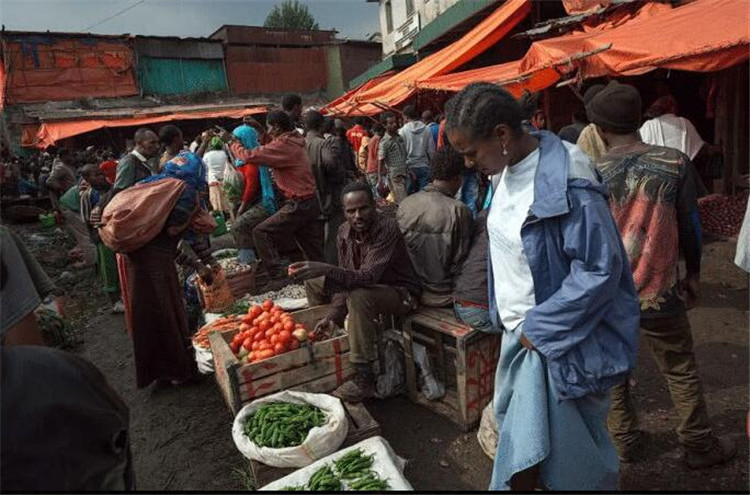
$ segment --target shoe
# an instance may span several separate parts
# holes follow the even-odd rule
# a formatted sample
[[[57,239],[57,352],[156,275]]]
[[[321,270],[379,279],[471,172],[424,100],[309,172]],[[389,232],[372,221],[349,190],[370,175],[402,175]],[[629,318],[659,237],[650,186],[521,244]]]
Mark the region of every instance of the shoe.
[[[353,403],[358,403],[365,399],[374,398],[376,394],[374,381],[372,375],[368,375],[363,373],[356,373],[352,379],[346,382],[332,392],[332,395],[346,402]]]
[[[615,442],[615,447],[617,451],[620,462],[627,464],[636,462],[642,460],[645,443],[645,434],[639,430],[637,438],[636,438],[625,445]]]
[[[701,469],[727,462],[736,454],[736,443],[727,436],[721,437],[712,437],[710,446],[704,451],[686,450],[684,460],[691,469]]]

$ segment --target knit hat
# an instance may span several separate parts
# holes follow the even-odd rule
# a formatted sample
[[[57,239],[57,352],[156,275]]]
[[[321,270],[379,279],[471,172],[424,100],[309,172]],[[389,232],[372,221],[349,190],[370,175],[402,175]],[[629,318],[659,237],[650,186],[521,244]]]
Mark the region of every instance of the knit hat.
[[[603,84],[594,84],[586,90],[583,96],[584,106],[587,107],[596,95],[607,86]]]
[[[587,108],[587,116],[592,123],[616,133],[625,134],[637,131],[641,123],[642,104],[639,91],[633,86],[612,81],[592,99]]]

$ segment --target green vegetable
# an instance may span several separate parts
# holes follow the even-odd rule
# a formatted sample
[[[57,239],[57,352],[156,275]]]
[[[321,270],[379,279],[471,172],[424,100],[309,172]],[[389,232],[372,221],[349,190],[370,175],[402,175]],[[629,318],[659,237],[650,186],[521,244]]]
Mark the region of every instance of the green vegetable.
[[[269,403],[261,406],[247,418],[244,427],[244,433],[257,445],[261,447],[280,448],[296,446],[302,444],[312,428],[322,426],[327,420],[325,415],[319,408],[304,404],[278,403]]]
[[[248,301],[239,300],[237,301],[225,311],[222,314],[222,316],[237,315],[247,314],[250,304]]]
[[[286,486],[280,489],[280,491],[304,491],[306,486],[302,485],[292,485],[290,486]]]
[[[308,481],[307,486],[310,491],[339,491],[343,488],[340,479],[336,477],[333,471],[329,465],[325,465],[313,474]]]
[[[369,469],[372,465],[374,457],[373,455],[365,456],[362,449],[358,449],[349,452],[340,458],[334,463],[339,476],[343,479],[355,479],[368,473]]]
[[[349,483],[348,488],[349,490],[358,491],[381,491],[388,490],[390,487],[389,483],[381,478],[375,473],[370,471],[369,473],[353,482]]]

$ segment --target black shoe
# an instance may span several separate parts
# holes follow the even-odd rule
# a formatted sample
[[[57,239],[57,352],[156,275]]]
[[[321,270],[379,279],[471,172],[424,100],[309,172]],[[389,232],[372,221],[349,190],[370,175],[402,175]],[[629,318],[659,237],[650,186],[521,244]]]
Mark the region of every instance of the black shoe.
[[[735,442],[727,436],[718,437],[713,436],[710,445],[705,451],[685,450],[684,460],[691,469],[701,469],[724,463],[730,460],[735,455],[737,450]]]

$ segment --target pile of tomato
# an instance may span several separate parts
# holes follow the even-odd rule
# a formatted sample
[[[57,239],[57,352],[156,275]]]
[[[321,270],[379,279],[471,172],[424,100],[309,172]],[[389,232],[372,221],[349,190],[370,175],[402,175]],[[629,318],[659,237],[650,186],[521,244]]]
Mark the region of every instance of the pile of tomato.
[[[249,363],[269,358],[299,348],[301,344],[307,337],[307,331],[303,324],[295,322],[292,316],[279,307],[274,305],[273,301],[267,300],[260,305],[254,305],[249,308],[247,315],[243,316],[238,332],[231,340],[230,347],[233,353],[243,362]]]

